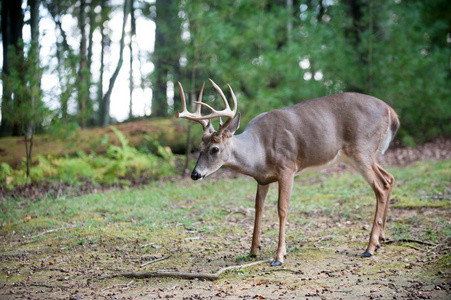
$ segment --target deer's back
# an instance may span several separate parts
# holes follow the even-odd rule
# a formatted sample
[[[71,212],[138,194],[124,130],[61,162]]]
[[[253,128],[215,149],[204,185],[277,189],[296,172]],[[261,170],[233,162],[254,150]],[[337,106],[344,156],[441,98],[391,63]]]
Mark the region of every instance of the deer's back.
[[[342,93],[309,100],[298,104],[269,112],[256,118],[250,122],[246,130],[258,135],[260,140],[265,146],[267,150],[267,159],[276,164],[284,163],[295,160],[300,168],[317,165],[334,158],[340,150],[346,151],[358,147],[366,147],[368,151],[376,150],[387,129],[388,123],[388,105],[377,98],[357,93]]]

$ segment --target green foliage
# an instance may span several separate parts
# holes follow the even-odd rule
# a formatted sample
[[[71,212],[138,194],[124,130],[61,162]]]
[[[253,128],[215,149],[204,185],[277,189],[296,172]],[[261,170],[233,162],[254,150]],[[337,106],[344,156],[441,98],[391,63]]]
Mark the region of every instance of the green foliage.
[[[60,157],[38,155],[34,161],[34,165],[31,170],[30,177],[33,182],[52,181],[61,181],[67,184],[74,185],[83,184],[84,181],[89,181],[94,184],[114,185],[119,184],[125,186],[130,185],[132,180],[142,177],[159,178],[174,174],[175,162],[175,157],[170,151],[170,149],[157,145],[159,152],[159,156],[139,151],[135,148],[128,146],[128,142],[124,135],[114,127],[110,127],[119,138],[121,145],[119,146],[111,144],[108,147],[105,155],[101,155],[94,153],[88,154],[82,151],[77,151],[75,155]],[[25,184],[25,161],[19,170],[14,170],[6,163],[1,164],[0,184],[3,184],[10,188],[17,185],[21,185]]]
[[[76,131],[80,129],[80,128],[77,122],[68,120],[63,121],[62,119],[55,117],[49,127],[48,132],[50,134],[54,137],[63,140],[67,140],[71,138]]]
[[[29,45],[27,45],[28,50],[24,52],[23,50],[17,50],[13,45],[8,48],[8,56],[10,67],[10,74],[3,73],[2,77],[5,89],[4,93],[10,99],[4,99],[5,105],[2,106],[5,110],[11,123],[19,127],[21,134],[31,136],[35,126],[40,124],[48,115],[48,109],[41,100],[41,91],[39,85],[42,70],[39,64],[39,47],[34,41]],[[24,49],[23,41],[20,41],[20,45],[19,49]]]
[[[184,21],[189,25],[189,38],[185,39],[187,60],[185,77],[180,79],[187,86],[200,87],[204,79],[210,77],[222,86],[229,82],[239,97],[239,110],[243,111],[243,125],[258,113],[294,104],[301,101],[334,93],[352,91],[373,95],[387,102],[399,113],[401,126],[398,138],[405,144],[410,145],[442,135],[451,135],[451,98],[449,60],[451,49],[444,41],[450,28],[446,18],[450,12],[445,0],[438,1],[433,5],[424,1],[354,1],[355,8],[347,1],[309,1],[293,8],[290,15],[284,2],[277,3],[253,0],[241,1],[227,1],[220,5],[205,1],[181,1]],[[206,102],[215,102],[212,106],[221,106],[221,99],[208,87],[204,97]],[[194,71],[199,81],[187,83]],[[292,30],[286,29],[290,23]]]

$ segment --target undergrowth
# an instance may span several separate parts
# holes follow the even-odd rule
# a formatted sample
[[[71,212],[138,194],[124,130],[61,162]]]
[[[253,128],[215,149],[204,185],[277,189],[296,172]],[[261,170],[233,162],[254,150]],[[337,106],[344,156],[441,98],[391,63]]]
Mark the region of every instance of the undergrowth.
[[[38,183],[45,181],[55,182],[62,182],[69,185],[76,185],[88,181],[96,185],[104,184],[109,186],[119,184],[125,186],[130,185],[132,179],[136,179],[141,177],[160,178],[174,174],[175,162],[175,158],[170,149],[154,143],[152,149],[137,149],[128,145],[128,141],[120,131],[113,127],[109,127],[116,133],[121,145],[110,144],[104,154],[89,153],[79,150],[73,155],[58,156],[46,155],[38,155],[34,157],[29,180],[26,177],[26,164],[25,159],[19,169],[14,169],[6,163],[0,164],[0,185],[3,185],[10,189],[18,186],[27,184],[27,181]]]

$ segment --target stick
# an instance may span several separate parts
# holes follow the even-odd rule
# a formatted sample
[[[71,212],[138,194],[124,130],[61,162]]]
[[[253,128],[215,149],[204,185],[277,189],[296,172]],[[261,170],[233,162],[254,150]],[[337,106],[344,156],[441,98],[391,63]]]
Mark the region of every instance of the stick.
[[[432,243],[419,240],[415,239],[400,239],[396,240],[391,240],[383,242],[386,244],[397,243],[416,243],[424,245],[434,246],[438,246],[437,245]]]
[[[140,279],[152,277],[176,277],[186,279],[199,279],[214,280],[218,279],[221,274],[227,270],[243,268],[262,263],[271,261],[271,259],[266,259],[268,260],[263,260],[243,265],[225,267],[220,269],[215,273],[199,273],[177,272],[165,271],[143,272],[131,272],[119,273],[110,275],[106,275],[104,278],[122,277]]]
[[[75,228],[77,226],[67,226],[69,227],[64,227],[60,228],[52,229],[45,231],[37,235],[31,237],[28,239],[33,239],[44,235],[48,233],[50,233],[62,230],[67,229]]]
[[[167,257],[163,257],[150,261],[149,261],[145,263],[140,265],[140,267],[143,267],[149,264],[150,264],[160,261],[170,258],[172,256],[165,256]]]
[[[133,280],[128,283],[126,284],[118,284],[107,287],[101,290],[101,291],[105,291],[105,290],[113,288],[122,286],[127,287],[128,287],[135,281]]]

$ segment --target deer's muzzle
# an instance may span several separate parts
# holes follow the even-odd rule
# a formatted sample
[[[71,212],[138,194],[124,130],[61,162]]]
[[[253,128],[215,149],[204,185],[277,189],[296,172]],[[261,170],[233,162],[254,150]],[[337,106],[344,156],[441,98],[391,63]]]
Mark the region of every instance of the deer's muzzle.
[[[192,180],[198,180],[203,178],[203,176],[194,169],[191,175]]]

